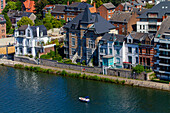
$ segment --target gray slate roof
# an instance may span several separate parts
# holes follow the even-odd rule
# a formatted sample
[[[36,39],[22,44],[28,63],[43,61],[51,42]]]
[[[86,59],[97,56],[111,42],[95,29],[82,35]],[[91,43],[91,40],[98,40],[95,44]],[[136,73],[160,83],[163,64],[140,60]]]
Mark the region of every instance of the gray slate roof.
[[[22,16],[30,17],[32,13],[30,12],[23,12],[21,16],[24,17]]]
[[[108,3],[104,3],[103,6],[107,9],[114,9],[116,7],[110,2]]]
[[[128,22],[132,16],[131,13],[132,12],[115,12],[112,16],[110,20],[112,22],[119,22],[128,23]]]
[[[156,34],[155,38],[156,36],[157,38],[159,34],[161,38],[162,34],[166,32],[170,32],[170,17],[167,17],[162,23],[160,27],[160,28]]]
[[[71,4],[67,7],[75,7],[83,9],[85,9],[88,4],[88,7],[93,7],[93,6],[85,2],[75,2]]]
[[[112,39],[112,41],[114,41],[123,42],[126,37],[125,35],[113,34],[109,33],[105,33],[102,38],[101,40],[108,41]]]
[[[47,30],[45,26],[44,25],[40,25],[38,26],[30,26],[30,27],[33,31],[33,36],[36,37],[37,37],[37,29],[35,28],[39,27],[39,33],[43,32],[43,35],[47,35]],[[28,25],[23,25],[17,29],[20,31],[22,31],[27,29]]]
[[[88,5],[85,9],[85,11],[81,13],[71,21],[64,26],[64,28],[69,29],[77,29],[78,31],[80,24],[86,23],[87,24],[93,24],[93,25],[92,29],[93,28],[95,33],[98,34],[106,33],[110,31],[110,30],[115,28],[115,26],[114,26],[98,14],[91,14],[91,12],[89,10]]]
[[[133,8],[133,11],[131,12],[135,12],[139,15],[140,15],[146,12],[148,9],[141,8],[141,11],[140,8]]]
[[[149,13],[157,13],[158,15],[157,19],[158,18],[162,18],[162,15],[163,17],[166,13],[170,13],[170,1],[165,1],[167,2],[161,2],[157,5],[152,7],[152,8],[148,10],[137,18],[148,18],[147,15]]]
[[[147,33],[133,32],[130,34],[133,38],[133,39],[140,40],[141,41],[148,37],[151,39],[153,39],[154,36],[151,34]]]
[[[54,13],[66,13],[64,11],[66,6],[68,5],[56,4],[55,7],[51,12]]]
[[[25,12],[16,10],[9,10],[7,14],[9,18],[10,17],[21,17],[25,16],[30,17],[30,15],[33,13],[29,12]]]
[[[4,15],[0,15],[0,23],[6,23],[6,21],[4,17]]]

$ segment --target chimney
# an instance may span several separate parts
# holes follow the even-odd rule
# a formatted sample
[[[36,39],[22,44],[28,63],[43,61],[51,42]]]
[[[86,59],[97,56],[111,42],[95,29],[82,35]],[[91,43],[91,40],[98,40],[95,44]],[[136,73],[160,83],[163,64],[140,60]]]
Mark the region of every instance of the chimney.
[[[94,1],[93,5],[96,9],[96,3]]]
[[[67,5],[69,6],[69,1],[67,1]]]
[[[39,37],[39,27],[37,25],[36,29],[37,33],[37,37]]]
[[[72,5],[74,3],[72,0]]]

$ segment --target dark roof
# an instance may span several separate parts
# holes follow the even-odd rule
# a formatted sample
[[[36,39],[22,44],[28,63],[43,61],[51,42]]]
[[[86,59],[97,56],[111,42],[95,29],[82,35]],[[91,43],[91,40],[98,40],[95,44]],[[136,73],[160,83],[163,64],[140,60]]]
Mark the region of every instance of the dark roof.
[[[88,7],[93,7],[93,6],[85,2],[75,2],[71,4],[67,7],[75,7],[83,9],[85,9],[88,4]]]
[[[22,25],[22,26],[17,29],[20,30],[22,31],[27,29],[28,25]]]
[[[21,16],[24,17],[22,16],[30,17],[32,13],[33,12],[23,12]]]
[[[132,17],[131,12],[115,12],[112,16],[110,20],[112,22],[120,22],[127,23],[130,19]]]
[[[55,8],[50,12],[55,13],[66,13],[64,11],[66,6],[68,5],[57,4],[53,7]]]
[[[9,10],[7,14],[9,18],[10,17],[22,17],[20,16],[24,13],[22,11],[14,10]]]
[[[6,23],[6,21],[4,17],[4,15],[0,15],[0,23]]]
[[[64,26],[64,28],[69,29],[79,29],[80,24],[84,24],[84,23],[88,24],[92,24],[90,28],[89,26],[89,29],[93,29],[96,34],[100,34],[105,33],[110,31],[110,30],[115,28],[115,26],[114,26],[98,14],[97,13],[93,14],[90,12],[88,6],[85,9],[85,11],[81,13],[71,21]]]
[[[110,2],[108,3],[104,3],[103,6],[107,9],[114,9],[116,7]]]
[[[26,12],[15,10],[9,10],[7,14],[9,18],[10,17],[21,17],[25,16],[30,17],[30,14],[31,16],[32,12]]]
[[[133,39],[140,40],[140,41],[146,39],[148,37],[151,39],[153,39],[154,35],[153,37],[153,34],[145,33],[135,32],[133,32],[129,35],[131,35]]]
[[[162,23],[159,30],[158,31],[155,37],[158,37],[158,35],[160,35],[159,38],[160,36],[161,37],[163,33],[168,32],[170,32],[170,17],[167,17]]]
[[[150,13],[158,13],[158,17],[156,18],[162,18],[162,15],[163,17],[166,13],[170,13],[170,1],[165,1],[167,2],[161,2],[158,4],[154,6],[150,9],[148,10],[137,18],[148,18],[147,14]]]
[[[147,11],[149,9],[140,8],[142,9],[138,8],[133,8],[133,11],[131,12],[134,12],[138,14],[139,15],[140,15]]]
[[[112,33],[113,34],[109,33],[105,33],[102,38],[101,40],[108,41],[109,40],[114,41],[123,42],[126,37],[125,35],[114,34]]]
[[[47,35],[47,30],[45,26],[44,25],[40,25],[38,26],[30,26],[30,28],[31,28],[33,32],[33,36],[36,37],[37,37],[37,29],[35,28],[39,27],[39,35],[42,31],[43,33],[43,35]],[[27,29],[28,25],[23,25],[17,29],[20,31],[22,31]]]

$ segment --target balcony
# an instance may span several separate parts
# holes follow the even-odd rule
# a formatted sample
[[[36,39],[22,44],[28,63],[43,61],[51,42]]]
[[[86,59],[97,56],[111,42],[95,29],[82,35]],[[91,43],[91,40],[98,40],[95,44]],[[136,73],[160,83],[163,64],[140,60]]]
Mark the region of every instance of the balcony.
[[[157,31],[157,28],[149,28],[148,31]]]
[[[160,60],[156,60],[158,61],[154,62],[154,64],[159,64]]]

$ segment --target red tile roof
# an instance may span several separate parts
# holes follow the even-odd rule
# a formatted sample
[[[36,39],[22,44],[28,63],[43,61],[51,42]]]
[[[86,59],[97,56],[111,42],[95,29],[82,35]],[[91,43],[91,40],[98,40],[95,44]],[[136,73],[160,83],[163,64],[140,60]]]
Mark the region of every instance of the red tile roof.
[[[55,5],[47,5],[42,9],[45,10],[49,7],[53,7]]]
[[[35,8],[34,5],[35,7],[35,2],[30,0],[27,0],[24,2],[23,3],[26,9],[26,12],[34,12]]]

